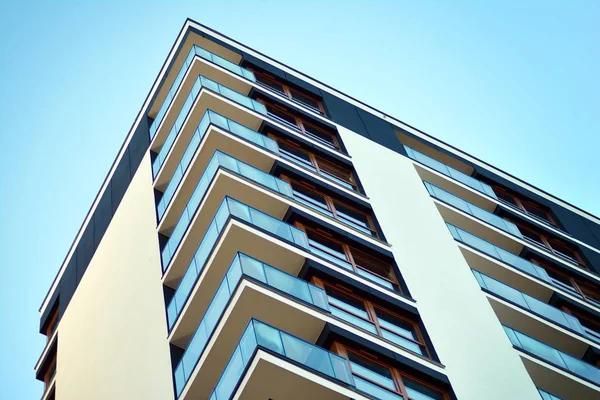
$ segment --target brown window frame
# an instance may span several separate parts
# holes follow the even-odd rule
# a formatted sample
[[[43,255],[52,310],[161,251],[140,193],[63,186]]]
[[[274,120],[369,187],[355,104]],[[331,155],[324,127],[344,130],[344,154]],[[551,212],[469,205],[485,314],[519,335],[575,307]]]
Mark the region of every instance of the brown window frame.
[[[390,330],[381,327],[377,310],[382,311],[409,324],[418,340],[412,339],[396,333],[399,336],[418,345],[421,349],[423,354],[420,355],[429,359],[433,359],[430,350],[425,341],[418,324],[414,321],[407,317],[394,312],[362,297],[357,294],[348,287],[335,283],[329,282],[317,277],[313,277],[310,282],[326,291],[328,287],[362,303],[370,319],[366,319],[362,316],[356,314],[350,310],[344,309],[342,310],[353,315],[356,317],[373,324],[376,329],[378,336],[384,340],[388,340],[383,337],[382,329],[389,331]],[[339,307],[331,304],[332,307],[341,308]],[[412,351],[408,349],[406,351]]]
[[[52,380],[56,373],[56,367],[57,357],[54,353],[43,376],[44,387],[44,391],[48,389],[50,385]]]
[[[430,383],[415,377],[410,374],[400,370],[384,362],[378,357],[371,353],[361,349],[355,349],[338,341],[334,341],[331,346],[330,350],[345,359],[351,374],[359,377],[377,386],[400,396],[406,400],[410,399],[404,383],[404,378],[424,386],[433,391],[439,393],[444,400],[450,400],[448,392]],[[354,373],[349,357],[349,353],[363,359],[368,362],[375,364],[388,370],[397,389],[394,391],[364,376]]]
[[[553,217],[550,211],[545,207],[533,201],[521,198],[508,190],[498,185],[493,184],[492,188],[494,192],[498,197],[501,202],[517,208],[524,213],[536,220],[544,221],[556,228],[560,229],[559,225]],[[542,213],[545,217],[540,216],[540,215],[529,211],[527,207],[538,210],[541,215]],[[504,199],[500,196],[512,198],[512,202]]]
[[[327,116],[321,99],[313,94],[294,88],[293,88],[286,83],[267,73],[255,69],[249,68],[257,78],[257,82],[263,86],[285,96],[295,103],[299,103],[307,108],[324,116]],[[312,101],[317,104],[317,108],[293,97],[293,93],[296,93],[311,100]],[[268,84],[263,82],[263,81],[272,83],[282,88],[282,91],[275,89]]]
[[[505,218],[516,225],[521,233],[527,241],[533,242],[547,249],[553,254],[560,258],[571,262],[587,270],[588,269],[586,264],[578,249],[568,243],[565,242],[560,239],[548,236],[546,233],[527,226],[520,222],[510,218]],[[555,248],[559,246],[563,247],[573,252],[575,258]],[[529,232],[530,235],[539,236],[540,241],[527,237],[525,232]]]
[[[306,225],[300,222],[295,222],[294,226],[308,234],[309,231],[341,246],[346,257],[343,261],[347,262],[351,265],[353,270],[356,274],[360,275],[359,270],[365,270],[388,282],[401,293],[403,293],[392,265],[376,257],[334,238],[332,234],[320,228]],[[389,277],[382,276],[381,274],[365,267],[358,265],[353,258],[355,253],[360,253],[389,266]],[[327,252],[332,256],[341,260],[337,255]]]
[[[291,119],[295,121],[293,125],[288,120],[284,123],[292,125],[301,132],[306,136],[313,139],[313,140],[337,151],[342,152],[340,143],[336,134],[318,126],[291,112],[285,107],[276,103],[259,98],[257,100],[265,106],[269,114],[273,114],[269,110],[269,108],[273,109]],[[330,138],[331,142],[316,135],[313,131],[317,131],[323,135]],[[275,115],[280,119],[282,118]]]
[[[321,191],[318,187],[307,182],[292,178],[284,174],[280,174],[279,178],[287,182],[292,188],[293,191],[295,186],[299,186],[306,190],[314,193],[322,197],[327,207],[327,211],[331,213],[335,219],[356,230],[360,231],[362,233],[366,233],[358,228],[354,227],[350,224],[345,223],[346,218],[339,216],[336,206],[338,204],[362,215],[366,220],[368,226],[362,227],[370,232],[369,236],[379,239],[381,238],[374,222],[374,218],[368,213],[358,209],[341,200],[335,199]]]
[[[553,274],[561,277],[565,281],[585,300],[600,307],[600,287],[596,287],[591,283],[582,281],[571,276],[568,273],[561,271],[545,262],[537,259],[538,258],[533,258],[529,260],[535,264],[543,268],[548,272],[549,271]],[[587,295],[588,290],[593,293],[599,293],[598,299]],[[591,290],[589,289],[591,286]]]
[[[358,193],[361,193],[359,189],[355,175],[353,171],[344,167],[322,158],[305,149],[295,142],[288,139],[281,138],[272,134],[266,135],[280,144],[293,148],[297,151],[303,153],[308,156],[311,165],[319,175],[324,176],[326,179],[331,180],[326,175],[334,175],[333,173],[327,171],[327,169],[322,167],[325,165],[332,165],[339,169],[348,173],[348,180],[342,178],[336,175],[336,178],[345,182],[352,187],[352,190]]]

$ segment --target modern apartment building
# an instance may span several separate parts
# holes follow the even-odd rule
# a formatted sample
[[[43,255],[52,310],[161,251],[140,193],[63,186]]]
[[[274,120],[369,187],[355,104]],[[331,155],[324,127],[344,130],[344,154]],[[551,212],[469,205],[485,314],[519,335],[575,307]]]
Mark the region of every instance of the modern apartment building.
[[[195,21],[188,20],[177,38],[40,309],[40,332],[49,338],[35,367],[36,377],[46,385],[42,399],[74,400],[87,399],[275,399],[384,399],[439,400],[600,399],[600,219]]]

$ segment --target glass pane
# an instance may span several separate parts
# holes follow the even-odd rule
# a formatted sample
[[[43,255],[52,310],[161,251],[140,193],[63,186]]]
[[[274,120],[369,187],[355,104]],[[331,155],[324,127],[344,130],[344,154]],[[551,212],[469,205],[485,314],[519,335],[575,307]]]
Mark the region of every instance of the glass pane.
[[[403,378],[403,382],[405,386],[408,395],[411,400],[443,400],[444,398],[442,394],[428,387],[417,382],[413,381],[409,379]]]
[[[277,353],[281,355],[285,355],[285,354],[279,331],[276,329],[263,323],[257,322],[259,321],[254,321],[254,324],[256,335],[258,345],[264,347]]]
[[[373,381],[382,386],[392,390],[396,390],[396,386],[392,378],[391,371],[387,368],[369,361],[357,356],[353,353],[349,353],[349,358],[354,376],[359,375],[372,381]]]
[[[377,399],[382,400],[399,400],[403,399],[401,395],[393,393],[379,386],[360,377],[354,376],[354,380],[357,388],[358,389],[372,396]]]
[[[282,332],[281,335],[286,357],[290,358],[290,359],[329,376],[334,376],[333,368],[329,358],[328,352],[320,348],[293,337],[288,334]]]
[[[311,98],[300,93],[295,91],[291,91],[292,98],[310,107],[319,111],[319,103]]]
[[[331,307],[331,314],[351,324],[359,327],[367,331],[377,335],[377,330],[373,324],[343,310],[336,307]]]
[[[284,272],[276,268],[267,267],[265,270],[268,284],[283,292],[302,300],[308,303],[312,303],[310,293],[307,284],[303,281]]]
[[[385,330],[387,329],[382,329],[382,336],[386,339],[402,347],[412,351],[418,354],[424,355],[420,345],[405,338],[391,331]]]
[[[241,355],[241,351],[237,348],[222,375],[215,390],[218,399],[229,399],[229,398],[237,384],[245,369],[245,363],[244,363]]]

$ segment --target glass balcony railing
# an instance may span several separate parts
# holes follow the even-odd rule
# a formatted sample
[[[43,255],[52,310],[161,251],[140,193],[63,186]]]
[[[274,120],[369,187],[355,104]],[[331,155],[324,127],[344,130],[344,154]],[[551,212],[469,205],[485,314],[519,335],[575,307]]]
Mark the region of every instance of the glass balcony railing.
[[[191,111],[193,105],[201,89],[205,88],[220,94],[226,98],[235,102],[245,107],[253,110],[261,114],[266,115],[266,109],[263,104],[229,88],[203,76],[199,76],[195,82],[186,99],[176,119],[174,124],[153,163],[152,167],[154,176],[158,173],[179,133],[188,115]]]
[[[446,223],[454,239],[496,259],[539,279],[550,284],[555,287],[566,291],[573,296],[585,301],[588,301],[571,286],[550,277],[545,269],[527,260],[505,250],[497,246],[451,224]]]
[[[208,51],[196,45],[194,45],[189,52],[172,85],[155,118],[149,129],[150,137],[151,141],[153,139],[159,126],[163,119],[186,73],[194,58],[198,56],[222,67],[240,76],[253,82],[257,82],[253,73],[226,59]]]
[[[562,399],[543,390],[538,388],[538,391],[542,399],[543,400],[562,400]]]
[[[168,310],[171,315],[178,315],[185,304],[212,251],[222,230],[230,218],[239,219],[270,233],[279,238],[297,245],[308,251],[308,241],[304,232],[288,224],[259,211],[229,197],[225,197],[197,249],[195,254],[177,288]]]
[[[472,270],[480,286],[487,291],[505,300],[546,319],[595,342],[600,343],[600,334],[592,332],[588,333],[589,329],[583,327],[577,318],[539,300],[519,291],[480,272]]]
[[[244,254],[237,253],[229,269],[216,292],[188,346],[180,361],[175,369],[174,375],[177,394],[179,396],[203,352],[210,338],[240,281],[246,277],[260,282],[282,293],[328,312],[329,308],[326,295],[324,290],[271,266],[261,262]],[[171,329],[178,315],[172,301],[168,308],[169,325]]]
[[[213,125],[225,130],[234,135],[248,141],[278,155],[279,153],[277,142],[263,135],[225,117],[211,110],[207,110],[205,114],[189,142],[180,162],[172,176],[157,206],[158,217],[160,222],[164,214],[175,193],[201,142],[209,127]]]
[[[457,170],[434,159],[407,146],[404,146],[408,156],[412,159],[437,171],[476,190],[497,200],[498,199],[492,188],[488,185],[464,173]]]
[[[426,187],[431,196],[448,204],[478,219],[488,223],[504,231],[520,238],[523,238],[523,236],[515,224],[472,204],[438,187],[433,185],[428,182],[424,181]]]
[[[183,237],[189,226],[208,189],[209,186],[217,172],[221,168],[228,170],[287,197],[292,197],[292,189],[288,183],[270,175],[261,170],[240,161],[217,150],[208,164],[204,173],[199,181],[178,221],[161,254],[163,266],[163,270],[166,271],[173,255],[179,246]],[[220,232],[219,222],[214,221],[205,236],[211,236],[215,229]]]
[[[560,351],[546,344],[524,334],[506,326],[503,326],[513,346],[546,362],[591,382],[600,386],[600,369],[568,354]]]
[[[355,387],[354,381],[345,359],[326,350],[252,318],[249,323],[240,341],[228,363],[211,395],[209,400],[229,400],[233,394],[243,376],[247,366],[258,349],[263,349],[276,354],[283,358],[310,370],[340,382],[345,386]]]

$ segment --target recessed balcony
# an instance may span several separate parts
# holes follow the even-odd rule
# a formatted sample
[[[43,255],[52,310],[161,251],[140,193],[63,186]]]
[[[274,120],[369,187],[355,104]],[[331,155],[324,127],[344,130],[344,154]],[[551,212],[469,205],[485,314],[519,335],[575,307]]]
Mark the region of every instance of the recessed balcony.
[[[534,244],[522,234],[517,225],[464,200],[428,182],[424,182],[426,188],[434,200],[440,214],[447,223],[466,230],[472,233],[480,238],[499,246],[514,254],[520,254],[526,248],[541,252],[547,257],[560,264],[579,271],[592,279],[598,281],[600,277],[585,270],[576,264],[556,255],[545,247]]]
[[[487,293],[491,304],[495,311],[501,323],[508,325],[525,333],[533,336],[557,348],[579,357],[583,357],[590,346],[594,347],[600,345],[600,335],[583,327],[577,318],[552,306],[477,271],[472,270],[483,291]]]
[[[404,298],[400,293],[377,285],[377,283],[337,264],[333,264],[312,254],[305,232],[230,198],[225,198],[215,216],[180,281],[173,281],[171,287],[178,287],[167,307],[167,313],[172,340],[180,344],[179,340],[185,341],[190,335],[197,323],[197,317],[202,314],[231,260],[238,251],[262,260],[272,265],[277,265],[281,270],[296,276],[307,260],[314,260],[327,267],[334,273],[345,275],[359,284],[378,290],[406,304],[412,304],[411,300]]]
[[[242,162],[224,153],[217,151],[208,163],[204,173],[193,190],[190,186],[179,185],[190,192],[190,199],[179,215],[179,219],[172,218],[175,214],[168,210],[159,226],[159,232],[169,236],[162,250],[162,262],[165,273],[164,280],[167,285],[173,286],[181,277],[186,267],[193,258],[193,253],[202,234],[213,228],[208,226],[222,199],[228,195],[235,194],[236,198],[248,203],[252,208],[259,209],[278,220],[283,219],[290,207],[294,207],[317,219],[324,219],[334,227],[355,235],[376,246],[386,249],[388,245],[339,218],[326,214],[318,207],[298,201],[287,182],[276,178],[251,165]],[[178,194],[171,203],[178,201]]]
[[[151,145],[151,149],[158,153],[153,162],[152,168],[154,177],[158,178],[164,168],[165,176],[170,176],[181,157],[206,111],[209,109],[233,119],[239,123],[255,130],[259,127],[262,121],[259,115],[266,115],[266,110],[262,104],[217,82],[202,76],[198,76],[181,109],[171,125],[168,134],[163,135],[159,132],[155,140]]]
[[[168,126],[173,123],[173,117],[168,115],[181,108],[186,100],[182,98],[181,94],[189,93],[194,85],[193,78],[202,75],[208,78],[222,83],[226,86],[236,91],[247,95],[252,87],[251,83],[256,81],[254,74],[250,71],[216,54],[193,44],[179,71],[155,114],[153,105],[149,115],[155,119],[149,128],[150,139],[153,140],[162,125]]]
[[[594,399],[600,397],[600,370],[596,367],[566,353],[558,350],[549,345],[509,327],[503,326],[514,348],[518,350],[522,360],[534,383],[557,396],[567,399]]]
[[[220,364],[207,353],[213,341],[228,348],[232,346],[231,338],[239,334],[250,318],[258,318],[275,326],[293,330],[304,339],[313,342],[320,336],[325,324],[335,325],[352,334],[367,338],[386,349],[438,372],[444,371],[440,365],[413,352],[395,342],[389,342],[381,337],[364,332],[361,326],[354,325],[352,321],[332,315],[328,299],[324,290],[308,283],[278,268],[273,267],[245,254],[236,253],[228,269],[224,272],[221,263],[213,262],[205,268],[203,275],[197,283],[194,292],[178,318],[170,303],[169,320],[176,322],[170,336],[170,342],[187,349],[174,371],[177,393],[181,392],[186,385],[194,376],[193,372],[204,357],[211,370],[222,368]],[[214,285],[205,278],[209,274],[215,274],[223,277],[220,284]],[[208,307],[201,305],[200,297],[205,298],[205,293],[214,294]],[[200,381],[205,382],[214,371],[203,371]],[[192,334],[185,333],[193,326],[197,326]],[[204,315],[198,323],[198,317],[205,308]],[[195,392],[195,395],[205,397],[205,393]]]
[[[544,301],[549,302],[555,292],[567,298],[584,307],[589,307],[598,312],[600,311],[596,304],[587,300],[571,286],[550,277],[544,268],[499,247],[451,224],[447,224],[452,235],[459,244],[460,249],[468,264],[472,267],[498,280],[509,284],[519,290]]]

